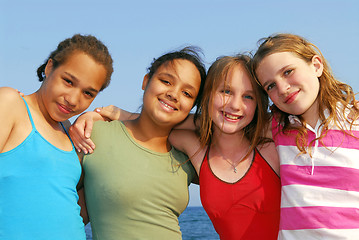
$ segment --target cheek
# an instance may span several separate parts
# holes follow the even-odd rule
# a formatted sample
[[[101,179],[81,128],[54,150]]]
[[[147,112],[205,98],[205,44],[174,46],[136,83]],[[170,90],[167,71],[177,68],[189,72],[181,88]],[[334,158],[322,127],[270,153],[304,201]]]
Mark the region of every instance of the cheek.
[[[276,92],[274,91],[270,91],[272,92],[268,93],[268,96],[272,102],[276,105],[277,105],[278,101],[278,96]]]
[[[213,100],[213,105],[217,107],[223,107],[226,100],[222,95],[218,94],[216,94]]]
[[[195,100],[193,99],[186,99],[184,102],[184,106],[183,110],[189,113],[189,111],[193,108]]]
[[[84,97],[82,97],[84,98],[80,100],[80,104],[78,105],[77,114],[79,114],[86,110],[91,104],[92,103],[94,99],[88,99]]]

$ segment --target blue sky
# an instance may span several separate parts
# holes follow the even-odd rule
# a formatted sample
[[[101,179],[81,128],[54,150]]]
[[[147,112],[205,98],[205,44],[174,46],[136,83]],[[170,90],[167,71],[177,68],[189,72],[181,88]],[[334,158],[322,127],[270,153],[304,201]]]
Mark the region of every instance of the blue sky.
[[[359,0],[303,0],[299,1],[289,0],[270,1],[264,0],[253,1],[235,0],[161,0],[145,1],[133,0],[129,1],[109,0],[96,1],[92,0],[65,0],[61,1],[41,0],[0,0],[0,86],[8,86],[19,89],[27,95],[35,91],[41,86],[36,77],[36,70],[56,47],[60,41],[77,33],[94,35],[103,41],[108,47],[114,60],[114,72],[110,86],[101,93],[90,107],[91,111],[95,107],[113,104],[130,111],[136,111],[142,102],[141,82],[152,59],[168,51],[188,45],[195,45],[202,48],[207,67],[219,56],[255,50],[259,39],[278,32],[296,33],[303,36],[317,45],[330,64],[335,75],[342,81],[351,85],[355,92],[359,92],[358,68],[359,70]],[[198,187],[190,186],[191,197],[190,205],[200,205]]]

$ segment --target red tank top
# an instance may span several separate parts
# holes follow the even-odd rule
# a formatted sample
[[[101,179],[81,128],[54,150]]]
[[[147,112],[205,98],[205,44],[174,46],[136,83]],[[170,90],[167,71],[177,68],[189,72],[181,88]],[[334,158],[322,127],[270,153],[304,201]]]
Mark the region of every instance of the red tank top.
[[[213,224],[215,229],[219,235],[221,240],[264,240],[273,240],[277,238],[279,228],[280,206],[280,179],[278,176],[256,149],[251,166],[243,177],[235,183],[228,183],[221,180],[215,176],[210,167],[208,161],[208,149],[201,166],[199,178],[201,202]]]

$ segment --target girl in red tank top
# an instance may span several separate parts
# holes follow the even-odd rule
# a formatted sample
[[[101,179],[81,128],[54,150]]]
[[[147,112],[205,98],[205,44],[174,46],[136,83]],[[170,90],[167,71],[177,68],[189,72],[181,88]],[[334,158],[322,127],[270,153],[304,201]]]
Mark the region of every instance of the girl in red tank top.
[[[251,74],[250,67],[250,57],[243,55],[231,56],[218,58],[209,69],[205,85],[201,104],[195,115],[196,122],[199,126],[197,133],[192,130],[173,130],[170,136],[170,141],[174,146],[188,155],[199,176],[201,201],[217,232],[222,240],[233,240],[246,239],[250,240],[263,239],[273,240],[277,238],[279,226],[280,192],[279,165],[278,156],[273,142],[265,136],[268,129],[269,116],[267,112],[268,101],[261,89],[256,83]]]

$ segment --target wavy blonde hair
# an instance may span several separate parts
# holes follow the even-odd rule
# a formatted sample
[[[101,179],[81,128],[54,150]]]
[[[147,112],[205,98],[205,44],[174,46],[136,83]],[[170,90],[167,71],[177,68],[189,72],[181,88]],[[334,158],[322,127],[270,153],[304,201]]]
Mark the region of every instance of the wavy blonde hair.
[[[259,40],[260,45],[253,57],[252,62],[252,68],[253,74],[259,84],[255,72],[261,61],[267,56],[274,53],[283,52],[289,52],[294,54],[309,64],[315,55],[319,56],[322,60],[323,66],[323,74],[318,78],[320,83],[320,87],[318,95],[319,109],[319,116],[323,130],[320,136],[308,143],[307,140],[307,132],[304,119],[300,116],[298,116],[303,124],[295,127],[290,125],[288,118],[289,114],[280,110],[274,105],[272,106],[272,110],[275,116],[279,116],[278,122],[283,124],[282,132],[289,134],[290,130],[295,129],[299,132],[296,136],[296,145],[302,154],[308,153],[311,154],[310,148],[316,140],[321,140],[327,133],[330,122],[334,121],[334,124],[341,130],[346,133],[347,133],[341,123],[340,125],[339,117],[337,113],[337,103],[340,103],[344,106],[342,110],[342,117],[346,117],[344,113],[348,106],[356,101],[352,87],[340,81],[335,78],[329,65],[320,51],[317,46],[316,46],[302,37],[294,34],[276,34]],[[356,120],[359,114],[358,108],[354,105],[351,109],[353,115],[352,119],[345,118],[346,121],[351,124],[351,129],[355,118]],[[325,117],[324,112],[327,108],[329,112],[329,118]]]

